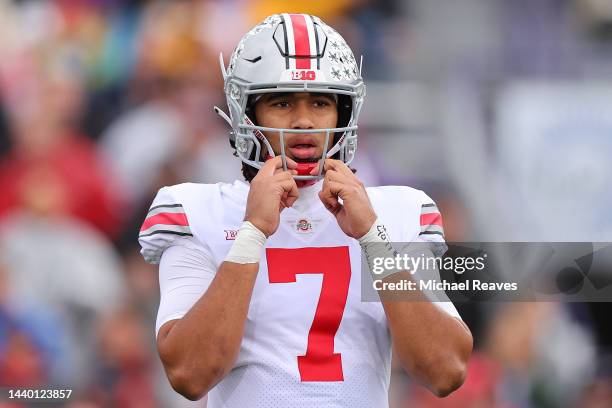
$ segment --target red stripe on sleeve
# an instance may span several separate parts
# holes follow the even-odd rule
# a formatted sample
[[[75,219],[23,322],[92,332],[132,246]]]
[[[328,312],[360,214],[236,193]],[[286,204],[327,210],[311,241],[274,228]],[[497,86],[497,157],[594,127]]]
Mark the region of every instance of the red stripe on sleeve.
[[[189,224],[185,213],[160,213],[147,218],[146,218],[140,230],[141,231],[146,230],[152,226],[157,224],[172,225],[185,226],[189,226]]]
[[[420,218],[420,222],[421,226],[430,225],[437,225],[441,227],[442,227],[442,218],[440,214],[441,213],[431,213],[427,214],[421,214]]]
[[[302,14],[290,14],[293,28],[295,47],[295,56],[310,56],[310,42],[306,22],[306,16]],[[311,62],[310,58],[296,58],[296,69],[311,69]]]

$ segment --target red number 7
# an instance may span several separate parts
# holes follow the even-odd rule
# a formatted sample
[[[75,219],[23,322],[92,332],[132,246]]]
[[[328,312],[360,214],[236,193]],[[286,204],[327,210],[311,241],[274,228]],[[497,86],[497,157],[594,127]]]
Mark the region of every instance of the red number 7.
[[[351,274],[349,252],[347,245],[339,247],[313,247],[289,249],[279,248],[270,248],[266,249],[269,278],[270,283],[285,283],[296,282],[296,274],[322,274],[323,278],[320,296],[308,337],[306,355],[297,356],[298,367],[302,381],[344,381],[343,375],[341,354],[334,352],[334,338],[340,324],[346,303]]]

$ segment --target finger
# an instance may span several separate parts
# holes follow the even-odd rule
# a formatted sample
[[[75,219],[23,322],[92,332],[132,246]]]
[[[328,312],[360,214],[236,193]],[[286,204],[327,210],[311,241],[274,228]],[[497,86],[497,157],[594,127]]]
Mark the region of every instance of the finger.
[[[297,169],[298,166],[296,162],[292,159],[288,157],[286,157],[287,167],[289,169]]]
[[[259,175],[260,174],[264,176],[270,176],[274,175],[277,169],[279,169],[284,170],[282,160],[280,156],[276,156],[266,161],[259,171]]]
[[[309,175],[318,175],[319,172],[320,162],[319,160],[314,168],[310,170]]]
[[[273,175],[272,180],[275,182],[279,182],[287,180],[293,180],[293,170],[289,170],[285,171],[281,169],[279,172],[277,168],[277,172]]]
[[[299,192],[295,180],[290,175],[289,178],[279,178],[278,183],[284,191],[282,195],[286,194],[286,198],[284,201],[287,206],[292,206],[299,196]]]
[[[352,177],[348,177],[348,176],[335,170],[331,170],[326,172],[324,180],[325,180],[329,183],[336,183],[337,185],[341,185],[345,187],[342,191],[346,192],[350,191],[355,188],[359,188],[358,180]]]
[[[324,178],[326,180],[329,182],[333,181],[336,182],[350,182],[353,180],[348,179],[345,175],[336,170],[328,170],[330,171],[326,171]]]
[[[334,170],[340,173],[350,177],[355,178],[354,174],[347,165],[343,162],[339,160],[331,159],[326,159],[324,163],[324,169],[326,172],[330,170]]]
[[[274,171],[274,175],[276,175],[282,173],[288,173],[293,176],[298,174],[298,172],[297,170],[288,168],[287,170],[283,170],[285,169],[282,167],[278,168],[277,167]]]
[[[281,199],[281,203],[282,203],[284,207],[282,208],[288,207],[292,207],[295,202],[298,198],[297,196],[290,196],[290,193],[287,191],[283,191],[283,193]],[[297,188],[297,184],[296,182],[296,186]]]
[[[288,195],[286,191],[285,190],[282,194],[280,201],[282,205],[286,207],[286,203],[287,201]]]
[[[292,159],[286,156],[287,170],[285,170],[283,164],[282,160],[282,156],[277,156],[273,158],[268,160],[268,162],[276,159],[279,163],[280,164],[275,164],[274,173],[272,174],[277,174],[277,173],[285,171],[289,171],[292,175],[297,175],[298,171],[296,170],[298,166],[296,162]]]
[[[297,200],[298,198],[298,196],[288,196],[286,200],[286,204],[288,207],[292,207]]]
[[[342,206],[335,196],[331,196],[327,195],[322,191],[321,190],[318,194],[321,201],[327,210],[331,212],[331,213],[335,215],[336,214],[342,209]]]
[[[319,197],[322,202],[327,209],[333,212],[338,208],[339,208],[340,204],[338,200],[337,195],[332,192],[330,188],[330,183],[328,180],[324,180],[322,187],[322,189],[319,193]]]
[[[287,166],[287,170],[291,171],[295,171],[296,172],[291,174],[297,174],[297,172],[298,164],[292,159],[286,156],[285,157],[285,158]],[[285,171],[284,166],[282,162],[282,156],[276,156],[280,159],[281,163],[280,167],[277,167],[275,171],[277,172],[280,171]]]
[[[345,184],[335,181],[329,181],[327,184],[327,189],[331,195],[332,195],[337,198],[339,197],[342,198],[344,192],[347,187]]]

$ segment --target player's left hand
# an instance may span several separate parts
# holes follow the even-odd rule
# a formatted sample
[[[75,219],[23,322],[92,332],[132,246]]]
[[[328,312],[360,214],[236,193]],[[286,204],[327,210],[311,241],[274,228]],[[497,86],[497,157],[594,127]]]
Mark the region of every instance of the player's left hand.
[[[322,189],[319,193],[319,197],[327,209],[335,216],[339,226],[346,235],[356,239],[360,238],[366,234],[376,220],[377,216],[372,206],[363,183],[354,174],[341,160],[326,159],[324,163],[324,168],[325,174]],[[310,172],[312,174],[318,174],[318,166]],[[338,199],[342,199],[342,204]]]

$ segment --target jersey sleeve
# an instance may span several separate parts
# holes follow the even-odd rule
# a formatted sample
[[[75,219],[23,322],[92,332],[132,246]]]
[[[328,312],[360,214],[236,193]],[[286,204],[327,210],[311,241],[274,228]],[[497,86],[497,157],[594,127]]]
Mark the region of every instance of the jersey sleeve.
[[[436,257],[440,257],[444,255],[448,249],[445,240],[442,216],[436,204],[428,195],[423,192],[422,197],[420,213],[420,231],[415,242],[430,243],[428,246]],[[448,300],[446,301],[438,301],[433,303],[448,314],[461,320],[461,316],[452,302]],[[438,275],[435,279],[440,280],[439,271],[437,271]]]
[[[182,204],[177,200],[168,187],[163,187],[158,192],[140,229],[139,236],[139,242],[141,246],[141,254],[148,263],[158,264],[162,253],[179,237],[193,237],[188,219]]]
[[[422,199],[420,207],[420,215],[419,217],[420,231],[415,242],[432,243],[429,247],[431,249],[435,256],[442,256],[448,249],[445,242],[443,223],[441,214],[435,202],[426,194],[422,193]]]
[[[163,324],[169,321],[182,318],[193,306],[205,292],[208,288],[216,273],[216,268],[210,249],[193,237],[179,237],[163,252],[159,265],[160,303],[156,322],[156,335]]]

